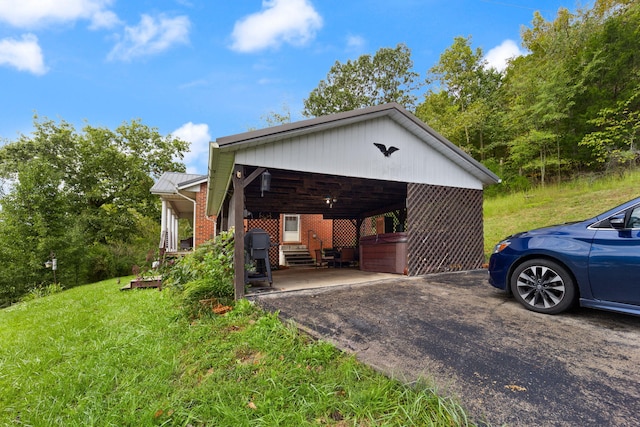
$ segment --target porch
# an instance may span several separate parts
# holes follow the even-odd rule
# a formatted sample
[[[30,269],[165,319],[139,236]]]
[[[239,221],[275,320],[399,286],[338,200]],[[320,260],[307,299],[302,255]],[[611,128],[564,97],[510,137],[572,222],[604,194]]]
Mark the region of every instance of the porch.
[[[165,172],[151,189],[151,193],[159,196],[161,201],[161,226],[159,244],[160,251],[163,256],[180,257],[192,251],[198,245],[213,238],[215,234],[215,220],[205,215],[207,186],[207,176],[203,175],[169,172]]]

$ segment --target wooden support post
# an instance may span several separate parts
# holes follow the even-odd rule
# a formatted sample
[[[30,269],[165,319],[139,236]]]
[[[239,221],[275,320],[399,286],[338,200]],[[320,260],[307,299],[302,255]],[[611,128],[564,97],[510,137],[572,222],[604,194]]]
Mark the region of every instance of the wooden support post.
[[[244,298],[245,277],[245,260],[244,235],[245,237],[244,224],[244,169],[242,165],[235,165],[232,178],[234,191],[233,201],[234,205],[234,224],[235,228],[234,237],[234,273],[235,299],[238,300]]]

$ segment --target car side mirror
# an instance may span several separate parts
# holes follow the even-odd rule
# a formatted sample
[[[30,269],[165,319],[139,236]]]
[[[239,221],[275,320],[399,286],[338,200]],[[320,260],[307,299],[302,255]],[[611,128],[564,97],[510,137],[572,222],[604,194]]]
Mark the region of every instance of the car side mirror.
[[[625,218],[626,217],[623,216],[619,217],[611,217],[609,221],[612,227],[619,230],[624,229],[625,225]]]

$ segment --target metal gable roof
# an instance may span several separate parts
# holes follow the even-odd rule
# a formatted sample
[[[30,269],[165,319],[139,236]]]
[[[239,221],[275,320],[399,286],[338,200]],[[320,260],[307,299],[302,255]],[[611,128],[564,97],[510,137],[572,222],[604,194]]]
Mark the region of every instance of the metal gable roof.
[[[178,189],[182,189],[201,182],[206,182],[208,175],[191,174],[175,172],[165,172],[152,187],[149,191],[153,194],[175,194]]]
[[[227,151],[236,151],[275,141],[347,125],[383,116],[389,117],[426,142],[430,142],[434,137],[440,144],[428,144],[470,173],[485,184],[499,183],[501,179],[492,172],[408,111],[398,103],[385,104],[311,119],[229,136],[218,138],[216,142],[222,152]],[[429,138],[425,138],[428,134]]]
[[[199,175],[198,178],[191,179],[180,183],[176,186],[178,190],[193,191],[199,191],[199,184],[206,183],[208,179],[208,175]]]
[[[207,206],[208,214],[217,214],[227,192],[235,159],[235,153],[276,142],[335,129],[370,120],[386,117],[392,120],[418,139],[468,173],[483,184],[491,184],[501,182],[499,178],[484,166],[431,128],[397,103],[392,103],[310,119],[269,128],[219,138],[211,145],[210,154],[209,173],[210,183]]]
[[[334,127],[343,126],[353,123],[381,116],[388,114],[389,109],[396,106],[402,108],[399,104],[386,104],[384,105],[349,111],[281,125],[219,138],[215,142],[224,150],[238,150],[244,148],[248,145],[252,146],[260,144],[265,144],[273,141],[316,132]]]
[[[150,193],[157,195],[170,206],[174,214],[180,218],[193,219],[195,195],[195,193],[200,191],[199,184],[207,181],[208,175],[191,174],[175,172],[165,172],[152,187]]]

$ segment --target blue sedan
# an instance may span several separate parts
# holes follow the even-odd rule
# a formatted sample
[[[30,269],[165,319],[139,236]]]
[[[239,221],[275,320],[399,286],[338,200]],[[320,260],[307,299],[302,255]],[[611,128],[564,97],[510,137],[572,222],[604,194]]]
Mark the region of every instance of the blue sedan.
[[[547,314],[561,313],[578,303],[582,306],[636,315],[640,315],[640,197],[593,218],[583,221],[563,224],[515,234],[498,243],[495,247],[489,261],[489,282],[495,287],[512,293],[516,300],[529,310]]]

